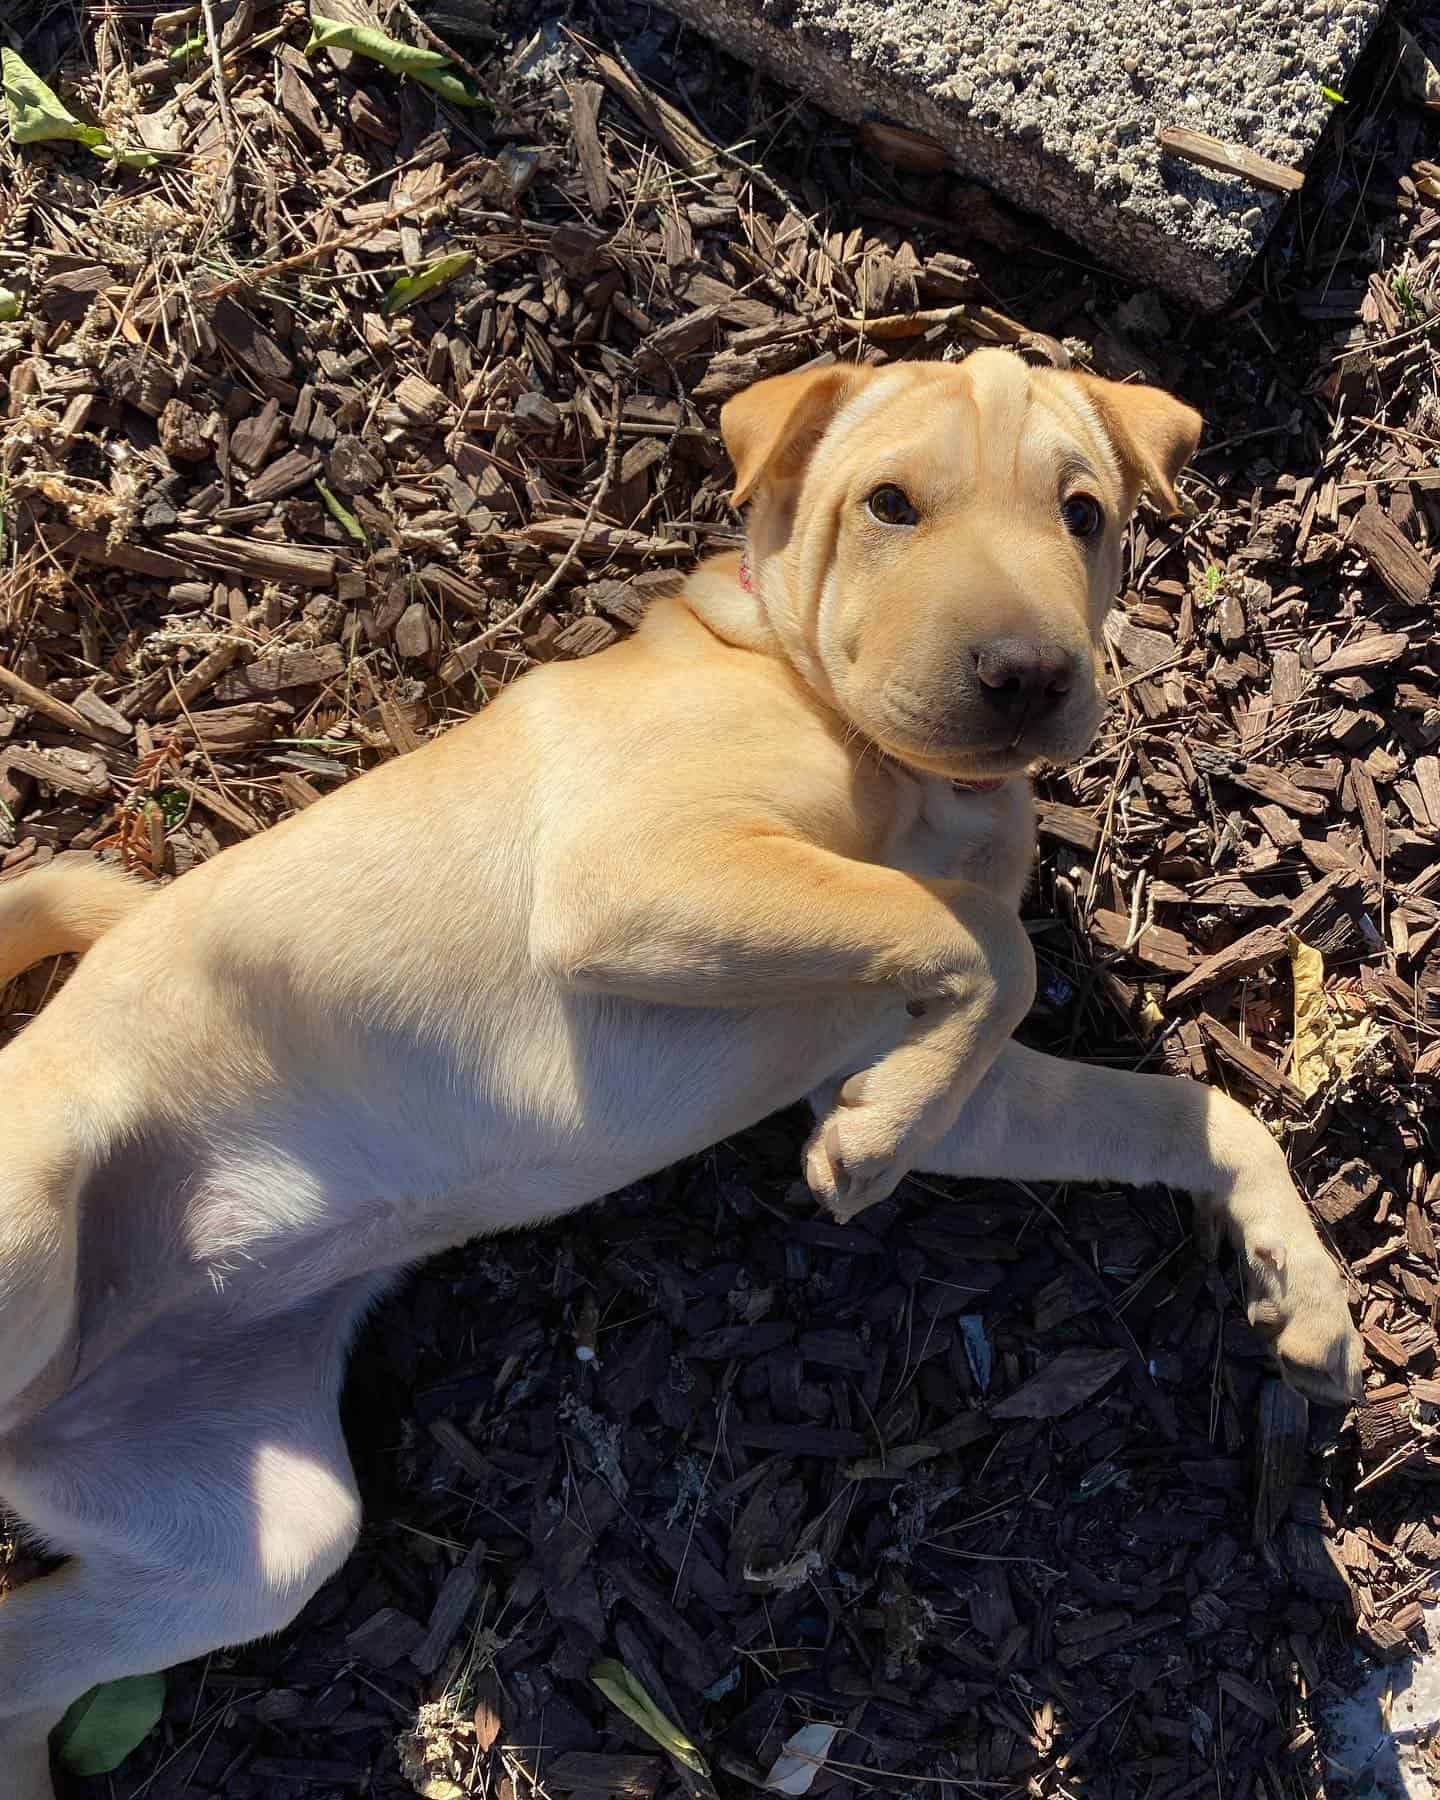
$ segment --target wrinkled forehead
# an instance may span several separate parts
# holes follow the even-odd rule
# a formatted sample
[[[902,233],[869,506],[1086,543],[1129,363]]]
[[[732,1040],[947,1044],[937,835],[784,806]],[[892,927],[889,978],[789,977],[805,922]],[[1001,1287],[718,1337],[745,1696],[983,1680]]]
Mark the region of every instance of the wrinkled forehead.
[[[977,351],[959,365],[899,364],[878,372],[838,413],[826,432],[816,466],[839,476],[887,464],[892,478],[909,468],[963,480],[966,485],[988,479],[1020,483],[1033,476],[1048,488],[1060,472],[1092,477],[1115,491],[1121,486],[1120,470],[1095,411],[1076,378],[1059,371],[1034,368],[1007,351]]]

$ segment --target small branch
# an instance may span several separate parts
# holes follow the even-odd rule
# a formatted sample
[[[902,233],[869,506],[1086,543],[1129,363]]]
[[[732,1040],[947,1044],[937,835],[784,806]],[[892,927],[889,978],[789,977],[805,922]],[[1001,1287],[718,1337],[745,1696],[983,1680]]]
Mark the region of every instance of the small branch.
[[[1234,175],[1264,189],[1284,193],[1296,192],[1304,186],[1304,171],[1263,157],[1243,146],[1228,144],[1210,135],[1182,126],[1165,126],[1156,135],[1162,150],[1207,168]]]
[[[237,204],[240,143],[225,81],[221,45],[221,25],[217,15],[217,0],[201,0],[205,31],[221,124],[227,152],[227,166],[222,188],[219,212],[222,225],[228,226],[233,222]]]
[[[446,56],[468,77],[478,93],[484,95],[493,85],[493,78],[487,79],[478,69],[455,50],[453,46],[431,28],[406,0],[396,0],[398,10],[407,17],[418,34],[432,49]]]
[[[18,700],[65,729],[87,737],[104,737],[104,733],[93,726],[75,709],[35,687],[0,664],[0,688],[10,693]]]
[[[1035,337],[1023,325],[999,311],[981,304],[964,302],[948,307],[870,318],[841,318],[838,322],[843,330],[878,341],[901,339],[921,336],[936,326],[953,326],[986,342],[1013,344]]]
[[[203,290],[196,297],[203,303],[211,303],[313,262],[330,252],[359,244],[414,210],[416,201],[408,199],[378,217],[347,233],[324,239],[288,257],[245,273],[215,287]],[[445,197],[462,177],[472,172],[473,164],[467,162],[451,174],[425,203],[430,207]]]

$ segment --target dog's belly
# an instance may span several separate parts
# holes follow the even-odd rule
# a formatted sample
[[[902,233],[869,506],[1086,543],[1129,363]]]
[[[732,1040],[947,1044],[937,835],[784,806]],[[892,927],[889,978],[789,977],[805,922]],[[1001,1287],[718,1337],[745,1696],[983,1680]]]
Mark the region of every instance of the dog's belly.
[[[783,1009],[666,1008],[588,996],[531,998],[530,1018],[522,1024],[513,1013],[491,1056],[396,1053],[378,1073],[359,1117],[353,1092],[318,1092],[299,1113],[270,1125],[263,1158],[248,1152],[222,1189],[212,1182],[191,1214],[192,1237],[220,1256],[244,1254],[259,1194],[268,1192],[293,1227],[304,1217],[333,1228],[335,1261],[324,1272],[328,1281],[408,1262],[484,1233],[520,1228],[576,1209],[746,1127],[804,1096],[836,1071],[851,1072],[894,1043],[909,1022],[902,999],[887,995],[811,1000]]]
[[[493,1044],[420,1045],[395,1032],[349,1040],[338,1066],[366,1075],[360,1090],[312,1065],[236,1115],[204,1110],[115,1147],[90,1176],[81,1200],[81,1386],[128,1345],[143,1359],[156,1331],[207,1318],[220,1335],[343,1283],[403,1267],[477,1236],[529,1226],[574,1210],[756,1122],[839,1072],[851,1072],[893,1043],[909,1021],[898,997],[846,998],[749,1011],[674,1008],[533,993],[506,995]]]

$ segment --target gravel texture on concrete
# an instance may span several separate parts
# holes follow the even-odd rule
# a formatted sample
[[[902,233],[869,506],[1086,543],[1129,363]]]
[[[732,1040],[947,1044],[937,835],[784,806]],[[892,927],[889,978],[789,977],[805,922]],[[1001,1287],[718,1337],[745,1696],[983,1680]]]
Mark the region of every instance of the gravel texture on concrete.
[[[1398,1664],[1369,1669],[1351,1690],[1325,1709],[1334,1736],[1330,1748],[1332,1774],[1344,1778],[1348,1800],[1434,1800],[1436,1758],[1433,1747],[1440,1739],[1440,1652],[1433,1648]],[[1432,1607],[1429,1614],[1430,1643],[1436,1645],[1438,1620]]]
[[[844,117],[885,116],[939,138],[957,168],[1046,219],[1097,257],[1196,306],[1214,307],[1229,297],[1281,212],[1286,198],[1163,153],[1155,137],[1162,126],[1186,126],[1292,166],[1306,165],[1336,104],[1322,90],[1340,93],[1381,15],[1381,0],[1040,0],[666,0],[689,23]]]

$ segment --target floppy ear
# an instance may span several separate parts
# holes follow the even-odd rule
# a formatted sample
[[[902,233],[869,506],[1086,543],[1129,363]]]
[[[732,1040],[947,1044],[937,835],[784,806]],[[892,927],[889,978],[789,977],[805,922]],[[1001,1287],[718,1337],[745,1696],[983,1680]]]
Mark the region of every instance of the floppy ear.
[[[1094,408],[1120,462],[1128,485],[1137,496],[1141,488],[1148,491],[1171,517],[1181,510],[1174,483],[1198,445],[1204,422],[1198,412],[1161,389],[1080,376],[1084,392]]]
[[[731,504],[741,508],[752,496],[762,480],[795,478],[840,406],[874,374],[866,366],[838,365],[768,378],[742,391],[723,406],[720,421],[722,435],[736,472]]]

